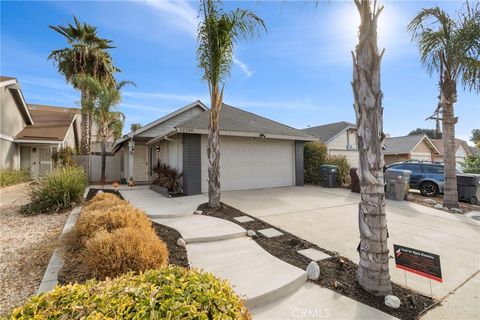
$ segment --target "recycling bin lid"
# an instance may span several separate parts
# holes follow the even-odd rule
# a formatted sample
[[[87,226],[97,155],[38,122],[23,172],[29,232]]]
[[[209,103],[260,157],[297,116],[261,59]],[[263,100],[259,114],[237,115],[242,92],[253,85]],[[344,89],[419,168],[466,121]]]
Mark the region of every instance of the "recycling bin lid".
[[[338,169],[338,166],[337,165],[329,164],[324,164],[320,165],[320,168],[334,168]]]
[[[480,185],[480,174],[457,174],[457,184],[464,185]]]

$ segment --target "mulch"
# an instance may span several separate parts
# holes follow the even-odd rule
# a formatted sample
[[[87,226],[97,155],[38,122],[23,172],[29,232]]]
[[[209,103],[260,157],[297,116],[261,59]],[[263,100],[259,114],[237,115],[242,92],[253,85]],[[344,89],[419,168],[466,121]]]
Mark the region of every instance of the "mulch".
[[[169,264],[173,264],[182,267],[189,268],[189,264],[188,259],[186,248],[177,245],[177,240],[182,237],[179,232],[174,229],[158,223],[152,222],[152,226],[156,233],[159,238],[164,241],[167,246],[169,254]]]
[[[222,203],[221,208],[216,210],[209,208],[207,202],[197,207],[206,215],[228,220],[241,226],[246,229],[255,231],[267,228],[274,228],[285,234],[283,236],[268,238],[257,232],[258,236],[253,238],[262,248],[274,256],[301,269],[305,270],[311,260],[296,251],[309,248],[316,249],[332,256],[332,258],[325,259],[317,262],[320,268],[320,279],[313,282],[321,286],[332,290],[340,294],[404,320],[418,319],[428,308],[432,308],[437,301],[410,289],[401,286],[392,282],[393,295],[397,296],[402,302],[400,309],[393,309],[384,305],[384,297],[377,297],[365,291],[358,283],[356,279],[356,272],[358,265],[345,257],[339,256],[336,252],[321,248],[286,231],[267,223],[230,206]],[[239,216],[248,216],[255,220],[245,223],[240,223],[233,218]]]
[[[422,195],[419,193],[409,192],[408,196],[407,197],[407,201],[416,203],[425,206],[429,207],[433,207],[434,205],[439,204],[443,205],[443,195],[438,195],[434,197],[426,197]],[[459,208],[465,213],[476,210],[480,210],[480,206],[476,205],[473,205],[467,202],[461,201],[459,203]],[[441,210],[439,210],[439,213],[441,213]]]

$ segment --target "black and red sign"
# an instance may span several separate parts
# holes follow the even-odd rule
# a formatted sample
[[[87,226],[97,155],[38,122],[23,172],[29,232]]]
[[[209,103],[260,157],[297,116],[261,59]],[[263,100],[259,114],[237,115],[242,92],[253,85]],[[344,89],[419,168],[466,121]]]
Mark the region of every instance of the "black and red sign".
[[[440,257],[438,255],[415,249],[394,244],[394,248],[395,258],[396,267],[439,282],[443,282],[442,277],[440,261]]]

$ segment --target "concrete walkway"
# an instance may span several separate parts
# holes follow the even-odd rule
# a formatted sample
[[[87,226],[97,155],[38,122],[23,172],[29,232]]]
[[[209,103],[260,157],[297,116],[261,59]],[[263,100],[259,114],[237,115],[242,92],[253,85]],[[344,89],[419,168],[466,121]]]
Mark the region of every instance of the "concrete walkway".
[[[28,194],[30,187],[30,183],[23,183],[20,184],[3,188],[0,189],[0,207],[2,207],[22,205],[28,202],[29,197]]]
[[[387,314],[321,287],[308,282],[305,271],[284,262],[269,254],[246,235],[246,230],[231,222],[222,219],[192,214],[199,205],[207,201],[207,197],[202,195],[174,198],[166,198],[150,190],[134,188],[119,191],[133,205],[145,211],[153,221],[176,229],[186,241],[189,261],[192,267],[203,269],[229,281],[237,293],[245,299],[255,319],[315,319],[328,317],[330,319],[395,319]]]

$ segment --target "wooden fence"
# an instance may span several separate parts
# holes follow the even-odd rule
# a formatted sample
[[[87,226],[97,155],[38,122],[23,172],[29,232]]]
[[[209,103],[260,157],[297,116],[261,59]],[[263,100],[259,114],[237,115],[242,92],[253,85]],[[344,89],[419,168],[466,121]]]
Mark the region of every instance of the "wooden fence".
[[[99,182],[101,179],[101,155],[74,155],[74,158],[78,165],[84,167],[88,175],[89,181],[91,183]],[[110,155],[106,157],[106,182],[120,181],[121,177],[122,168],[121,167],[121,152],[114,155]]]

